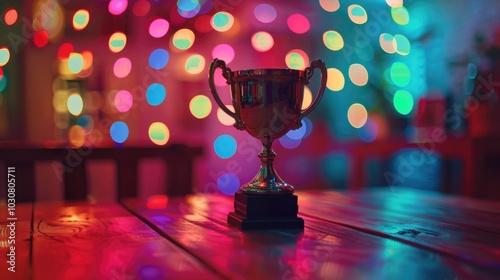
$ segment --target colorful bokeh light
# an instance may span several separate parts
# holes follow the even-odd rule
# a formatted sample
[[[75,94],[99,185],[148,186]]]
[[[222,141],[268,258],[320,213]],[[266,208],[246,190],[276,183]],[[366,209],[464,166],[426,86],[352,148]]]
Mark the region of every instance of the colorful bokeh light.
[[[276,19],[277,15],[276,9],[271,5],[269,4],[258,4],[254,9],[254,15],[257,20],[262,23],[270,23],[274,21]]]
[[[223,60],[227,63],[229,63],[234,60],[235,53],[234,48],[227,44],[220,44],[216,46],[215,46],[212,51],[212,57],[213,59],[217,58]]]
[[[284,148],[291,149],[297,148],[300,144],[302,140],[301,138],[299,139],[293,139],[289,137],[286,135],[285,135],[280,138],[279,137],[279,142]]]
[[[215,152],[217,156],[223,159],[227,159],[233,156],[235,153],[237,149],[237,143],[234,137],[230,135],[226,134],[222,134],[224,135],[221,135],[215,139],[213,147]]]
[[[68,134],[69,141],[72,147],[80,147],[84,145],[85,143],[85,137],[86,133],[84,128],[78,125],[74,125],[69,129]]]
[[[189,107],[191,113],[195,118],[200,119],[206,118],[210,113],[212,109],[212,105],[211,101],[207,96],[203,95],[198,95],[194,97],[193,97],[190,102]]]
[[[286,135],[288,138],[293,139],[301,139],[305,136],[307,129],[305,124],[303,120],[301,122],[302,126],[299,128],[294,130],[290,130]]]
[[[38,30],[40,31],[36,31],[33,40],[36,47],[41,48],[48,44],[49,40],[49,37],[47,31],[43,30]]]
[[[395,22],[400,25],[404,25],[408,24],[410,20],[410,16],[406,7],[402,6],[401,7],[391,8],[391,15],[394,21]]]
[[[150,4],[148,0],[139,0],[134,4],[133,8],[133,12],[135,16],[141,17],[146,15],[149,13],[151,5]]]
[[[225,32],[229,30],[233,25],[234,23],[234,19],[233,15],[227,12],[223,11],[214,14],[211,19],[211,25],[213,29],[219,32]]]
[[[130,92],[126,90],[121,90],[116,93],[116,94],[114,98],[114,103],[115,107],[118,111],[123,113],[128,112],[131,108],[133,104],[133,98]]]
[[[293,69],[300,70],[304,70],[309,64],[309,58],[307,54],[302,50],[298,49],[295,49],[288,52],[285,57],[285,62],[288,68]]]
[[[204,70],[205,66],[205,59],[202,55],[198,54],[194,54],[189,56],[186,60],[185,65],[185,70],[190,74],[198,74],[202,72]]]
[[[287,24],[290,30],[295,33],[298,34],[303,34],[310,30],[310,24],[308,18],[301,14],[291,14],[287,19]]]
[[[234,118],[233,118],[227,114],[220,108],[218,108],[217,111],[217,118],[221,124],[225,125],[226,126],[230,126],[234,125],[235,121]],[[225,105],[230,111],[234,112],[234,107],[231,105]]]
[[[375,120],[370,117],[369,117],[366,123],[363,127],[358,130],[358,134],[362,141],[369,143],[373,142],[377,137],[378,135],[379,129],[377,124]]]
[[[234,194],[240,187],[240,182],[239,178],[236,174],[230,173],[224,173],[217,178],[217,187],[221,193],[228,195],[234,195]]]
[[[121,32],[116,32],[110,36],[109,43],[109,48],[112,52],[117,53],[121,51],[125,48],[127,42],[127,38],[125,34]]]
[[[177,48],[181,50],[186,50],[190,48],[191,48],[194,43],[195,40],[195,36],[194,32],[189,29],[183,28],[185,29],[181,29],[176,32],[175,33],[172,38],[173,45]]]
[[[312,102],[313,98],[311,90],[306,86],[304,88],[303,102],[302,103],[301,110],[304,110],[310,106]]]
[[[93,63],[93,56],[92,52],[88,50],[83,50],[81,54],[83,58],[83,70],[86,70],[92,67]]]
[[[5,24],[9,26],[14,24],[17,20],[18,18],[18,14],[16,10],[12,8],[6,11],[4,15],[4,20]]]
[[[403,6],[403,0],[386,0],[386,3],[391,7],[395,8]]]
[[[84,29],[88,24],[90,19],[90,15],[88,11],[83,9],[81,9],[76,12],[73,17],[73,27],[76,31],[80,31]]]
[[[154,69],[159,70],[165,67],[167,64],[169,60],[169,54],[167,50],[159,48],[155,50],[150,54],[148,62],[149,66]]]
[[[350,66],[348,71],[349,75],[350,78],[353,83],[354,84],[358,86],[363,86],[367,84],[368,80],[368,74],[367,70],[363,65],[355,63]]]
[[[328,68],[327,71],[327,88],[333,91],[339,91],[343,89],[345,84],[345,79],[343,73],[339,70],[335,68]]]
[[[393,97],[393,101],[394,107],[399,114],[403,115],[407,115],[412,111],[414,104],[413,96],[407,91],[405,90],[399,90],[397,91],[396,91]]]
[[[68,59],[71,53],[74,52],[74,48],[72,44],[70,43],[64,43],[59,47],[57,55],[59,59],[59,60],[63,60]]]
[[[356,103],[350,106],[347,113],[347,117],[350,124],[352,126],[355,128],[359,128],[363,127],[366,123],[367,122],[368,114],[366,109],[362,104]]]
[[[150,125],[150,126],[148,130],[148,134],[150,139],[154,144],[159,145],[165,145],[168,141],[170,137],[170,132],[168,128],[164,123],[160,122],[155,122]]]
[[[326,11],[329,12],[333,12],[337,11],[340,7],[340,5],[339,0],[319,0],[319,3],[322,8]]]
[[[261,32],[256,32],[252,37],[251,41],[252,47],[256,50],[260,52],[265,52],[269,50],[273,47],[274,43],[274,39],[273,38],[269,33],[264,31],[259,31]]]
[[[118,78],[124,78],[128,76],[130,74],[132,66],[131,60],[125,57],[123,57],[118,59],[117,59],[115,63],[114,62],[113,71],[114,75]]]
[[[383,51],[387,53],[392,54],[396,52],[396,44],[394,40],[394,36],[393,36],[390,34],[386,33],[382,33],[379,37],[379,42],[381,47]]]
[[[72,52],[74,53],[70,53],[68,61],[68,67],[71,73],[73,74],[77,74],[82,71],[84,62],[83,57],[80,53],[76,53]]]
[[[108,11],[113,15],[119,15],[123,13],[126,9],[128,5],[128,1],[126,0],[111,0],[108,5]]]
[[[125,123],[121,121],[116,121],[111,125],[110,130],[110,134],[113,141],[117,143],[124,143],[127,139],[129,135],[129,129],[126,123]]]
[[[146,92],[146,98],[148,103],[153,106],[157,106],[159,105],[165,100],[166,96],[166,90],[164,86],[160,84],[156,83],[152,83],[148,88]]]
[[[393,46],[397,53],[404,56],[409,54],[411,50],[411,46],[410,42],[405,36],[400,34],[396,34],[395,36],[394,34]]]
[[[0,78],[0,92],[3,92],[7,86],[7,78],[6,76],[2,74]]]
[[[156,38],[160,38],[164,36],[165,36],[169,29],[169,24],[167,20],[160,18],[153,21],[152,21],[149,27],[149,33],[152,37]]]
[[[362,6],[355,4],[348,6],[348,15],[351,20],[352,21],[357,24],[362,24],[366,23],[368,18],[365,10]]]
[[[67,100],[67,108],[70,113],[75,116],[77,116],[81,114],[83,110],[83,100],[80,94],[76,93],[74,93],[70,95]]]
[[[408,66],[405,63],[401,62],[394,62],[391,67],[390,70],[390,78],[393,84],[394,84],[400,87],[407,87],[410,82],[410,70]]]
[[[340,33],[336,31],[330,30],[323,33],[323,42],[326,47],[331,50],[336,51],[341,50],[344,46],[344,42],[343,38]]]
[[[9,49],[5,47],[1,47],[0,50],[0,67],[1,67],[5,65],[9,62],[10,58],[10,53]]]

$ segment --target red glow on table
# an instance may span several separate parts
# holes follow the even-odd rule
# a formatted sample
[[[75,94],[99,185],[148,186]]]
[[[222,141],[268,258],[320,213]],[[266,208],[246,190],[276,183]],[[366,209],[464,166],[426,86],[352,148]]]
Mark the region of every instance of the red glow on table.
[[[161,209],[166,208],[166,207],[168,203],[168,197],[164,195],[153,195],[148,197],[146,205],[148,209]]]
[[[34,36],[34,44],[39,48],[41,48],[48,44],[48,40],[49,42],[48,32],[44,30],[40,30],[36,32]],[[69,52],[68,55],[69,57]]]

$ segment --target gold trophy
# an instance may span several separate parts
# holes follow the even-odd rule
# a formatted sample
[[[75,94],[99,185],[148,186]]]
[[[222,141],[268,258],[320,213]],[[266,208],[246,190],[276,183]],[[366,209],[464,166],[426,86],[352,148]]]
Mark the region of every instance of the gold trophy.
[[[210,64],[209,75],[209,82],[210,88],[216,102],[225,113],[235,119],[235,127],[240,130],[245,130],[251,135],[259,139],[263,143],[263,148],[259,155],[261,163],[260,169],[253,180],[243,185],[235,195],[235,211],[228,214],[228,224],[243,230],[250,229],[301,229],[305,226],[302,218],[297,217],[298,209],[297,196],[293,194],[294,190],[293,186],[283,181],[277,173],[273,165],[276,154],[272,149],[273,141],[285,135],[288,131],[300,128],[302,119],[313,111],[318,105],[326,88],[327,76],[327,70],[324,62],[318,59],[311,62],[309,67],[304,70],[282,69],[252,69],[236,71],[232,71],[223,60],[216,59]],[[214,82],[214,73],[217,68],[221,68],[223,76],[230,87],[232,102],[235,112],[228,109],[221,100],[216,90]],[[301,110],[303,98],[304,88],[309,82],[313,75],[315,67],[321,71],[321,80],[319,90],[311,105],[306,110]]]

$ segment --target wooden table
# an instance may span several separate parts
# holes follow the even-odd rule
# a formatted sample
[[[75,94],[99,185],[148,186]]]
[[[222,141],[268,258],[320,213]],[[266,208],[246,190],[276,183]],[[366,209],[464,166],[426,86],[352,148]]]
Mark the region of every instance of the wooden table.
[[[155,205],[135,199],[126,200],[119,204],[95,204],[68,202],[23,204],[16,207],[16,273],[8,272],[6,260],[0,262],[0,279],[414,279],[500,279],[500,203],[463,198],[412,190],[384,188],[342,193],[331,191],[298,192],[300,212],[305,221],[305,231],[257,231],[241,232],[226,225],[227,214],[232,208],[232,197],[199,194],[181,198],[170,198],[166,207],[155,209]],[[0,251],[3,257],[8,253],[7,206],[1,205]]]

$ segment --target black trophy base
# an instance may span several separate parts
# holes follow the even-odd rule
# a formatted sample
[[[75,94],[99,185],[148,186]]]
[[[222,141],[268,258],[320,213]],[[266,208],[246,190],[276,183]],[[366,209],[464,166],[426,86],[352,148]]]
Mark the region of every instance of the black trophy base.
[[[235,211],[228,214],[228,224],[242,230],[284,229],[304,229],[304,219],[297,217],[298,211],[298,196],[291,194],[274,194],[270,195],[260,194],[249,194],[238,192],[235,195],[235,199],[234,203]]]

